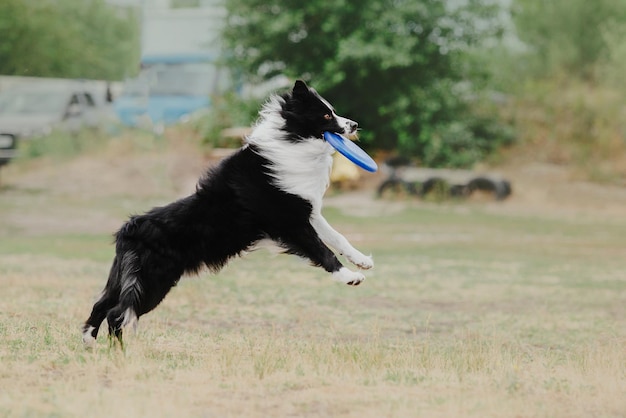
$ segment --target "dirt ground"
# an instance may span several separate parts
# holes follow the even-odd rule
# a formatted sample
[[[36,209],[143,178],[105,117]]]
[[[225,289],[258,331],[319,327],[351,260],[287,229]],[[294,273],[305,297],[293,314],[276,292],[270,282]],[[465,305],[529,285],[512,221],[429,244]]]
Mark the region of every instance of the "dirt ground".
[[[326,199],[329,219],[357,248],[374,253],[377,267],[366,273],[367,282],[358,289],[329,282],[327,272],[307,266],[294,257],[270,257],[264,252],[254,252],[226,267],[220,274],[183,280],[157,310],[143,317],[137,334],[129,334],[125,353],[110,349],[102,334],[94,351],[84,351],[79,329],[105,279],[113,252],[109,237],[130,213],[146,210],[193,192],[198,176],[219,158],[186,140],[170,140],[134,147],[121,137],[98,149],[73,158],[22,160],[3,169],[0,200],[0,416],[159,416],[456,417],[553,417],[624,416],[626,388],[624,320],[624,244],[626,191],[619,187],[585,183],[566,167],[521,161],[488,168],[510,179],[514,193],[502,203],[482,197],[439,203],[404,198],[376,199],[374,193],[385,173],[364,174],[358,188],[346,191],[330,190]]]
[[[0,190],[7,196],[18,190],[31,192],[30,200],[44,191],[60,198],[70,197],[85,200],[101,200],[115,206],[113,199],[133,196],[146,199],[146,203],[163,203],[193,192],[197,180],[207,168],[217,163],[225,154],[222,150],[202,151],[192,142],[178,139],[172,140],[164,147],[146,150],[128,149],[121,138],[101,152],[88,154],[66,161],[40,160],[6,166],[2,171]],[[513,192],[506,200],[498,203],[487,196],[471,197],[466,201],[452,203],[461,210],[478,205],[486,209],[501,213],[522,214],[540,214],[558,217],[591,218],[620,217],[626,216],[626,187],[594,183],[579,179],[575,171],[565,166],[509,158],[506,164],[477,170],[498,173],[510,181]],[[375,199],[375,188],[386,178],[387,173],[381,163],[381,170],[374,174],[361,171],[361,178],[356,185],[345,190],[329,190],[325,205],[338,207],[350,214],[359,215],[383,214],[400,210],[408,205],[426,205],[433,204],[415,199]],[[120,219],[106,219],[105,213],[90,213],[91,220],[83,214],[64,226],[94,232],[114,228]],[[11,219],[17,225],[41,228],[55,228],[57,215],[61,215],[67,223],[67,214],[37,211],[37,220],[29,219],[27,210]],[[23,192],[12,196],[19,199],[23,197]]]

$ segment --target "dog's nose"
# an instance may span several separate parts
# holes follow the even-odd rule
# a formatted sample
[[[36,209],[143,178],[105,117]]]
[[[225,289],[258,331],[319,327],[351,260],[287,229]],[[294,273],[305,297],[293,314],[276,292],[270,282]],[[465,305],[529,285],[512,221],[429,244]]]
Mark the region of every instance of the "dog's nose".
[[[351,133],[357,130],[358,124],[358,123],[353,121],[349,121],[348,123],[348,127]]]

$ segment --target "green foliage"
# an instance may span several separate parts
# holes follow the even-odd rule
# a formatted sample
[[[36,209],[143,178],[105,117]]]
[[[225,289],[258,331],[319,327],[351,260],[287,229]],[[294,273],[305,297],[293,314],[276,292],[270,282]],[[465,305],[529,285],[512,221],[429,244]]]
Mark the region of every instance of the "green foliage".
[[[381,148],[395,149],[418,157],[429,164],[450,165],[450,157],[460,150],[465,156],[453,164],[467,166],[489,149],[493,149],[499,138],[481,137],[475,127],[481,119],[471,120],[467,99],[479,83],[466,83],[465,93],[457,90],[462,81],[473,81],[479,72],[467,58],[468,48],[500,33],[500,27],[496,22],[497,8],[480,0],[471,0],[461,7],[449,8],[444,0],[432,0],[420,2],[403,0],[339,0],[335,2],[282,0],[230,0],[226,3],[229,17],[224,34],[227,46],[232,53],[232,63],[247,72],[248,76],[258,79],[267,79],[279,73],[307,79],[332,102],[342,114],[359,121],[364,130],[361,136],[364,143]],[[463,139],[441,140],[462,132]],[[488,148],[479,144],[490,142]],[[438,146],[430,143],[439,140]]]
[[[509,99],[498,111],[515,126],[519,145],[516,154],[537,161],[569,166],[579,177],[594,181],[623,184],[626,177],[626,166],[623,158],[626,148],[626,114],[624,110],[626,54],[626,3],[622,0],[600,0],[592,2],[581,0],[555,0],[547,2],[536,0],[513,0],[512,15],[516,34],[526,47],[509,48],[505,45],[476,53],[476,59],[480,59],[493,75],[492,84],[508,94]]]
[[[228,93],[220,96],[213,97],[211,101],[212,105],[210,110],[207,115],[197,120],[195,128],[200,134],[203,139],[203,142],[212,146],[224,148],[237,147],[241,145],[241,141],[237,138],[225,137],[222,133],[225,129],[235,127],[247,127],[251,125],[257,117],[258,111],[261,105],[258,100],[252,99],[246,100],[239,97],[232,93]]]
[[[626,95],[626,79],[623,72],[626,68],[626,18],[621,22],[613,22],[605,26],[603,32],[603,36],[606,46],[606,52],[599,63],[597,74],[599,79],[603,81],[606,86],[624,96]]]
[[[102,144],[106,140],[106,136],[92,130],[85,129],[75,133],[69,133],[61,131],[54,131],[49,135],[23,140],[19,142],[19,160],[25,160],[34,159],[42,157],[46,157],[61,160],[69,159]]]
[[[512,11],[519,38],[529,46],[534,54],[532,66],[538,75],[549,75],[560,72],[591,79],[594,72],[594,67],[609,51],[610,44],[606,36],[606,31],[614,24],[626,24],[626,3],[622,0],[554,0],[550,1],[538,0],[514,0]]]
[[[520,140],[518,154],[526,153],[533,162],[541,161],[570,167],[582,178],[603,183],[626,184],[626,130],[626,117],[623,93],[573,77],[561,79],[527,80],[509,105],[503,108],[503,113],[508,113],[517,129]]]
[[[136,17],[131,9],[114,9],[103,0],[41,0],[37,1],[11,0],[1,0],[0,5],[0,74],[30,76],[102,79],[117,80],[137,71],[137,64],[139,57],[139,30]]]
[[[431,167],[446,166],[454,168],[470,167],[474,163],[484,159],[495,150],[495,145],[505,145],[511,143],[514,137],[512,129],[504,125],[498,124],[491,120],[478,118],[470,118],[465,121],[461,120],[449,123],[434,131],[430,140],[424,143],[423,160],[424,164]]]

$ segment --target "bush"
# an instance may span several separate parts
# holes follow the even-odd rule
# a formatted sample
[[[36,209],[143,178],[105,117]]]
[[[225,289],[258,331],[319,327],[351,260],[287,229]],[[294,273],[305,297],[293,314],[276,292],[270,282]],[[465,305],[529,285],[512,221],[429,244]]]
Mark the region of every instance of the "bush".
[[[244,99],[231,92],[220,96],[216,96],[212,98],[212,105],[208,113],[195,122],[195,129],[201,135],[203,143],[212,147],[225,148],[237,147],[242,144],[238,138],[226,137],[222,134],[224,129],[235,127],[248,127],[254,122],[258,114],[261,104],[259,100],[253,99]]]
[[[1,0],[0,5],[0,74],[28,76],[97,79],[119,80],[138,71],[139,53],[139,31],[138,18],[131,8],[122,9],[114,7],[103,0],[41,0],[35,1],[13,0]]]
[[[92,129],[84,129],[78,132],[70,133],[57,130],[53,130],[49,135],[25,139],[21,139],[18,143],[18,159],[23,160],[35,159],[44,157],[62,161],[79,155],[84,152],[89,151],[96,150],[108,141],[108,136]]]
[[[468,57],[467,49],[499,34],[500,28],[496,20],[498,9],[482,0],[473,0],[456,8],[450,8],[444,0],[431,0],[426,2],[387,0],[339,0],[335,2],[316,0],[304,2],[269,0],[231,0],[226,3],[229,16],[224,35],[228,49],[232,51],[231,64],[242,69],[253,80],[268,79],[280,73],[311,80],[311,84],[333,103],[340,113],[359,122],[363,129],[361,139],[367,145],[378,148],[393,149],[436,165],[470,165],[500,142],[500,138],[478,136],[476,128],[484,119],[471,120],[471,109],[467,100],[481,84],[473,79],[480,73]],[[464,156],[454,161],[449,160],[459,149]],[[480,145],[485,141],[495,141],[488,146]],[[463,137],[451,139],[456,133]]]
[[[623,183],[626,178],[626,110],[623,98],[626,94],[626,80],[623,75],[626,64],[626,4],[621,0],[599,0],[595,2],[580,0],[557,0],[546,2],[539,0],[514,0],[512,12],[517,34],[526,47],[507,49],[502,45],[492,51],[482,51],[478,55],[493,75],[492,80],[497,80],[497,86],[508,94],[509,102],[497,110],[502,119],[510,121],[515,127],[519,141],[518,156],[530,160],[570,166],[579,177],[593,181]]]
[[[589,79],[593,78],[596,64],[606,55],[610,48],[606,34],[608,29],[617,24],[621,25],[626,24],[626,5],[623,0],[553,0],[549,1],[539,0],[514,0],[512,10],[518,36],[529,48],[527,59],[532,60],[531,64],[537,76],[549,76],[561,73],[569,74]]]
[[[503,113],[513,121],[519,136],[519,155],[527,154],[528,160],[571,166],[581,178],[600,182],[623,183],[626,179],[626,114],[623,102],[623,96],[617,91],[576,79],[566,78],[559,80],[555,79],[528,81],[519,90],[509,105],[503,108]]]

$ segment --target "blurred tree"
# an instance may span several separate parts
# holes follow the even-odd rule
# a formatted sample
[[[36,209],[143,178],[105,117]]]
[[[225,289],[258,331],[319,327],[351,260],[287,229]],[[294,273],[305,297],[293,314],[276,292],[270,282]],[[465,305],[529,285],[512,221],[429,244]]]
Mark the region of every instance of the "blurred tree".
[[[534,62],[535,71],[544,76],[560,72],[588,78],[592,78],[595,64],[608,53],[606,32],[611,27],[626,25],[626,2],[622,0],[553,0],[549,1],[539,0],[513,0],[512,14],[519,38],[528,45],[537,58]]]
[[[498,9],[482,0],[468,0],[453,8],[445,0],[339,0],[332,2],[320,0],[227,0],[228,18],[224,36],[234,64],[255,79],[267,79],[279,73],[311,80],[313,85],[334,103],[342,114],[359,121],[364,128],[362,139],[378,147],[393,148],[420,157],[424,164],[437,165],[468,166],[493,148],[499,137],[477,137],[497,132],[470,116],[466,98],[476,98],[474,78],[484,74],[466,59],[466,50],[487,38],[497,36],[501,29],[496,20]]]
[[[116,9],[101,0],[43,0],[35,1],[13,0],[1,0],[0,5],[0,74],[13,75],[103,79],[115,80],[136,72],[138,68],[139,54],[139,30],[137,20],[132,9]]]

